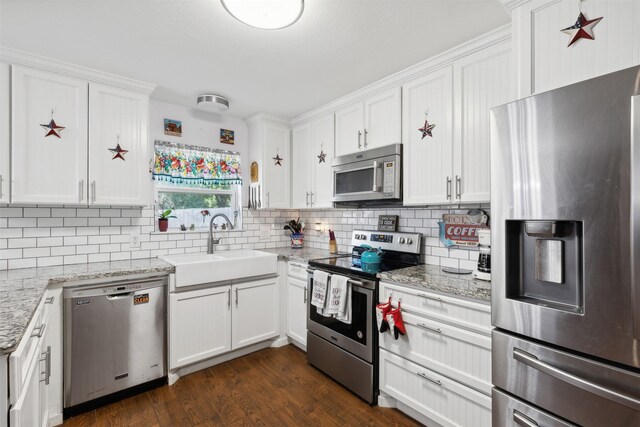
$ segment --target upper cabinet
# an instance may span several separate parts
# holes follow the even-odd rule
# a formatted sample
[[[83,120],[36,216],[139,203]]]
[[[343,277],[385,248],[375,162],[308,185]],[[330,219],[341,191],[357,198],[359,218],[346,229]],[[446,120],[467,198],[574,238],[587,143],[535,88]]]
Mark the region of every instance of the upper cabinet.
[[[352,153],[359,151],[391,144],[399,143],[401,138],[401,88],[398,87],[373,95],[362,102],[357,102],[335,111],[335,146],[336,156]]]
[[[295,126],[292,133],[293,138],[292,149],[292,208],[332,208],[332,185],[331,160],[334,156],[334,114],[327,114],[312,121]]]
[[[148,174],[148,145],[147,128],[149,103],[146,95],[104,85],[91,83],[89,87],[89,175],[90,203],[106,205],[135,205],[146,199],[150,203],[151,190]]]
[[[10,95],[10,66],[8,63],[0,62],[0,203],[5,204],[10,202],[9,192],[10,188]]]
[[[292,159],[290,155],[290,130],[288,122],[260,114],[248,119],[249,131],[249,144],[250,162],[258,162],[259,180],[258,186],[259,198],[262,208],[290,208],[290,183]]]
[[[41,203],[62,204],[87,204],[87,178],[88,82],[81,79],[20,66],[13,66],[12,75],[12,92],[11,181],[12,185],[11,196],[12,203],[35,204]]]
[[[574,24],[579,12],[578,1],[566,0],[534,0],[526,2],[511,2],[515,7],[512,12],[512,26],[514,45],[516,72],[518,79],[518,98],[549,90],[632,66],[640,63],[640,39],[636,30],[640,17],[640,2],[613,0],[585,1],[581,3],[582,11],[588,19],[603,18],[593,29],[594,40],[581,39],[569,47],[570,36],[560,31]]]
[[[10,135],[7,130],[10,126],[0,126],[0,201],[16,204],[95,205],[147,206],[152,201],[149,168],[148,119],[148,96],[155,86],[42,58],[21,55],[18,51],[0,50],[0,90],[8,95],[10,86],[10,112],[5,102],[9,97],[3,97],[0,106],[0,124],[6,124],[9,113],[11,118]],[[10,172],[10,188],[6,185]],[[7,156],[10,147],[11,156]]]
[[[511,101],[511,60],[509,43],[503,42],[478,51],[455,61],[450,65],[407,82],[403,87],[403,198],[405,206],[418,205],[490,202],[490,174],[489,153],[490,147],[489,118],[490,108]],[[425,119],[433,126],[430,137],[417,130],[425,124]]]

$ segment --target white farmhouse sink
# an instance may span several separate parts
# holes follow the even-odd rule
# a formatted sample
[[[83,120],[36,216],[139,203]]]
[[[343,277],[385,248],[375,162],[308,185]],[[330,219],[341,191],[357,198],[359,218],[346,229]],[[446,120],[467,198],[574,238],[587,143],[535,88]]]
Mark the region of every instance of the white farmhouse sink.
[[[212,254],[186,254],[162,256],[161,259],[175,266],[176,287],[180,287],[234,280],[245,279],[256,276],[273,275],[277,273],[277,255],[255,250],[236,250],[232,251],[222,251]]]

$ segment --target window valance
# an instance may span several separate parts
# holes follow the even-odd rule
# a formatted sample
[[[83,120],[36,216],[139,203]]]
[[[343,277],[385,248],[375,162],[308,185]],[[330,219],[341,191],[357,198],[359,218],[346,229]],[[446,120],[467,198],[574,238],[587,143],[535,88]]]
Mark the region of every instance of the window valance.
[[[236,152],[206,148],[162,141],[155,141],[154,145],[155,153],[153,180],[165,181],[190,186],[207,187],[212,185],[227,184],[242,184],[240,165],[240,155]]]

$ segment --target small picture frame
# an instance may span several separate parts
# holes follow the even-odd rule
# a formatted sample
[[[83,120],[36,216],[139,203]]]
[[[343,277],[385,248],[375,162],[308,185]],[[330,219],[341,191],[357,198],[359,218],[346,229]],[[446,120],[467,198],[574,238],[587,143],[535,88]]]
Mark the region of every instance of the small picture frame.
[[[167,135],[181,137],[182,135],[182,122],[178,120],[169,119],[165,118],[164,121],[164,134]]]
[[[235,140],[234,139],[234,131],[232,130],[224,129],[220,129],[220,142],[224,144],[234,145]]]
[[[398,221],[399,215],[379,215],[378,218],[378,228],[377,226],[378,231],[397,231]]]

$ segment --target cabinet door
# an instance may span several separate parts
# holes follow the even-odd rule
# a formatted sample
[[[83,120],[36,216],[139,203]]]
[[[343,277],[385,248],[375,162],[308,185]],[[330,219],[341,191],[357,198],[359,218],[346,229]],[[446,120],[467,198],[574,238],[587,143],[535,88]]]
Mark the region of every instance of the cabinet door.
[[[263,128],[264,136],[265,176],[263,205],[267,208],[289,208],[290,202],[290,170],[292,160],[290,154],[290,130],[286,127],[270,123],[265,123]],[[282,159],[278,164],[273,158],[278,157]]]
[[[41,381],[40,383],[41,370],[40,351],[36,351],[32,356],[29,362],[25,385],[17,399],[9,411],[9,425],[14,426],[40,426],[42,421],[41,406]]]
[[[347,106],[335,112],[335,148],[336,156],[339,156],[355,152],[363,148],[364,112],[364,104],[361,102]]]
[[[454,66],[454,91],[456,124],[454,134],[454,200],[461,202],[490,202],[490,109],[511,100],[511,59],[509,43],[480,51],[457,62]]]
[[[90,203],[100,205],[147,205],[150,198],[150,192],[148,168],[148,143],[147,139],[148,117],[148,97],[142,94],[98,84],[90,83],[89,90],[89,164]]]
[[[452,185],[453,133],[452,126],[453,104],[452,67],[447,67],[408,82],[403,87],[403,195],[404,205],[446,204],[452,202]],[[425,116],[433,126],[432,135],[423,137],[419,129],[425,124]]]
[[[10,65],[6,63],[0,62],[0,203],[9,203],[10,199],[9,197],[10,177],[9,171],[10,165],[10,86]]]
[[[170,294],[170,303],[169,316],[170,330],[169,341],[170,349],[169,356],[171,369],[194,363],[231,350],[231,286],[220,286],[211,288],[187,292]]]
[[[392,144],[400,143],[401,139],[401,88],[397,87],[366,99],[364,105],[365,121],[364,125],[363,146],[364,150]]]
[[[310,208],[310,193],[312,189],[312,175],[310,167],[312,165],[311,158],[313,151],[311,132],[311,125],[308,123],[303,125],[295,127],[292,133],[292,147],[291,166],[292,174],[291,185],[292,189],[291,202],[291,207],[295,209]]]
[[[332,183],[331,160],[334,156],[334,115],[330,114],[316,120],[312,124],[312,130],[313,152],[308,154],[311,160],[313,176],[313,182],[311,198],[311,208],[332,208]],[[324,160],[318,157],[321,153],[325,155]]]
[[[83,204],[87,203],[87,111],[88,82],[44,71],[17,66],[12,67],[12,165],[11,169],[12,183],[11,199],[13,203],[26,203]],[[59,128],[54,130],[60,135],[59,139],[52,130],[44,129],[42,125],[49,125],[52,119]]]
[[[279,335],[279,311],[277,278],[273,278],[239,284],[232,286],[234,301],[232,337],[232,349],[236,349],[260,342]]]
[[[287,305],[286,315],[287,335],[301,344],[306,346],[307,322],[307,301],[308,293],[307,284],[305,281],[289,277],[287,279],[287,295],[286,299]]]

